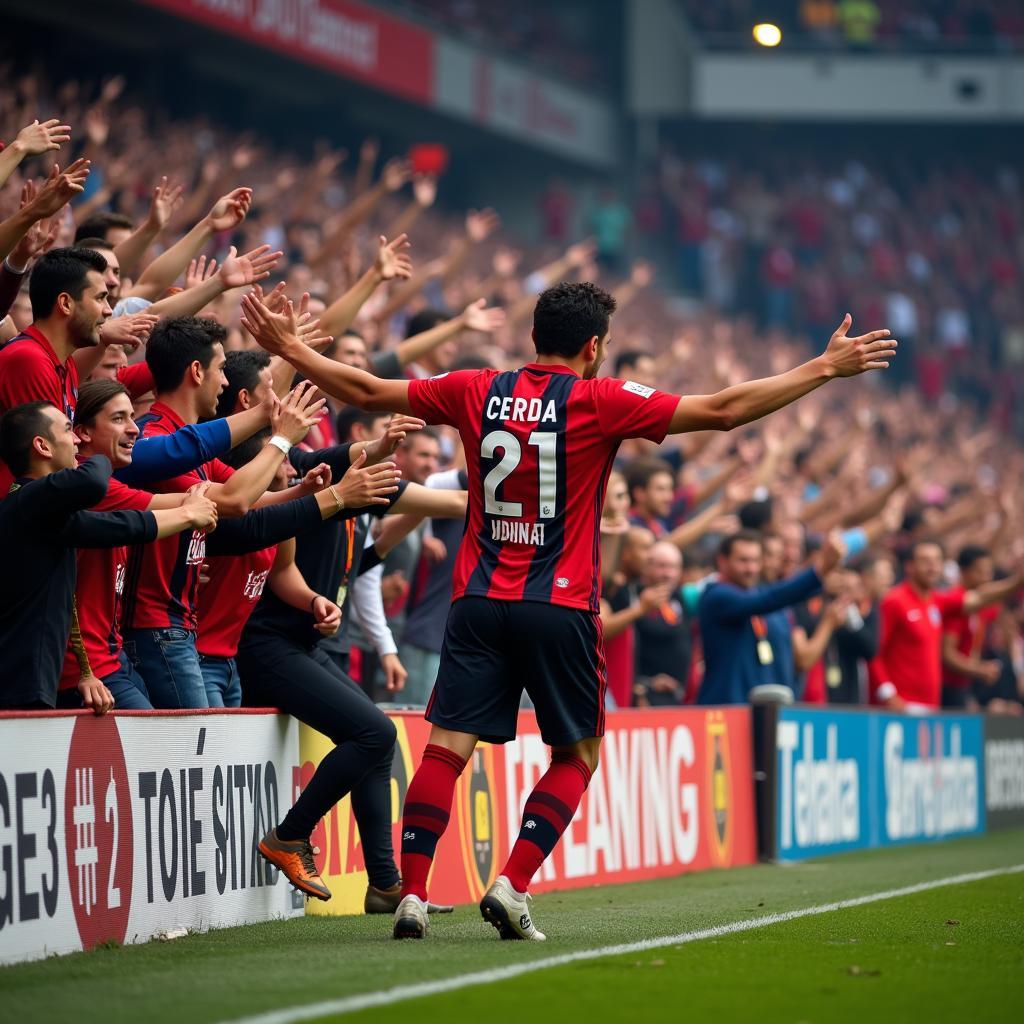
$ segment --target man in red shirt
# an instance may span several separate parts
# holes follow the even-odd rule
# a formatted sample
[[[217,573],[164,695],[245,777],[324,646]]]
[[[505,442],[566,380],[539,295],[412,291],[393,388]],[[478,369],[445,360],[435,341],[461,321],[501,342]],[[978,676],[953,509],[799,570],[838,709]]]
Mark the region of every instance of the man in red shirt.
[[[906,555],[904,581],[891,589],[882,600],[879,651],[871,666],[873,700],[895,710],[920,713],[937,710],[941,705],[942,637],[944,619],[954,616],[970,616],[982,609],[1003,600],[1021,587],[1024,576],[1018,572],[1006,580],[986,583],[969,590],[940,591],[936,589],[941,580],[943,568],[943,549],[936,540],[916,540]]]
[[[111,313],[105,281],[106,261],[99,253],[78,246],[52,249],[40,258],[33,269],[28,285],[34,322],[0,350],[0,413],[28,401],[48,401],[73,419],[80,377],[76,354],[101,346],[100,329]],[[13,479],[5,466],[0,462],[0,498],[7,493]],[[154,318],[137,321],[141,328],[150,324]]]
[[[669,432],[733,428],[785,406],[834,378],[886,367],[896,348],[885,330],[850,339],[847,315],[821,356],[777,377],[737,385],[714,395],[677,397],[631,381],[596,377],[606,353],[615,299],[592,283],[557,284],[539,296],[533,319],[537,361],[515,371],[463,370],[420,381],[389,381],[325,359],[300,343],[293,309],[272,314],[255,294],[243,300],[243,324],[268,350],[280,355],[334,397],[362,408],[410,412],[431,423],[457,426],[464,445],[470,483],[467,525],[455,568],[453,594],[438,679],[426,715],[434,727],[422,761],[408,791],[402,829],[403,898],[395,914],[394,936],[422,938],[427,932],[427,881],[437,843],[448,824],[456,783],[479,739],[503,743],[514,737],[521,694],[525,688],[534,701],[543,738],[553,749],[552,764],[527,801],[522,828],[501,875],[481,901],[481,913],[508,939],[542,939],[525,902],[527,885],[572,819],[597,764],[604,721],[605,668],[600,623],[600,523],[605,487],[621,440],[634,436],[660,443]]]
[[[943,707],[978,711],[978,704],[972,692],[973,683],[993,686],[1001,676],[1002,664],[998,659],[985,660],[981,656],[989,628],[999,615],[999,608],[990,606],[970,615],[951,615],[945,618],[942,642],[942,658],[944,670],[942,697]],[[986,548],[970,544],[961,550],[957,559],[960,576],[959,586],[952,592],[962,592],[982,586],[994,579],[994,564],[990,553]]]
[[[197,531],[131,550],[125,586],[125,649],[146,683],[155,706],[166,708],[204,708],[209,706],[196,647],[196,605],[200,571],[205,557],[204,533]],[[225,385],[223,341],[227,331],[215,321],[189,317],[161,321],[147,345],[147,362],[154,378],[158,401],[137,421],[143,437],[172,434],[184,426],[215,415],[218,396]],[[178,494],[201,482],[211,483],[207,492],[222,517],[242,517],[263,495],[291,447],[300,441],[319,416],[324,401],[311,402],[312,391],[300,388],[277,406],[271,416],[272,442],[243,469],[236,472],[216,458],[192,471],[153,486],[154,491]]]
[[[143,710],[152,709],[146,685],[123,652],[119,616],[127,559],[127,544],[109,549],[79,549],[75,601],[79,632],[76,642],[69,644],[59,685],[58,707],[81,707],[81,695],[98,683],[105,687],[119,710]],[[124,386],[115,381],[101,381],[84,384],[75,420],[79,462],[98,454],[109,458],[115,471],[131,463],[133,445],[140,432],[132,419],[132,403]],[[186,531],[203,531],[216,527],[217,507],[204,495],[205,485],[179,494],[153,494],[128,486],[112,477],[108,482],[106,495],[91,511],[105,512],[126,510],[153,511],[158,524],[157,540]],[[82,665],[83,652],[88,666]]]

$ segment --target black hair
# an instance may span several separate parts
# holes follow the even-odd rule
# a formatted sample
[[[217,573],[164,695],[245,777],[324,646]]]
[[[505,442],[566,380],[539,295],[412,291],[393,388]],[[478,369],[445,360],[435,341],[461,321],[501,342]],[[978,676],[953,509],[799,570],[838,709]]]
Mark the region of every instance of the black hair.
[[[957,557],[957,564],[961,571],[969,569],[976,563],[982,559],[991,558],[991,553],[985,546],[968,544],[964,546],[960,551]]]
[[[915,539],[900,549],[900,557],[901,561],[905,562],[913,560],[919,548],[926,546],[931,546],[938,547],[944,557],[945,551],[941,541],[933,537],[924,537]]]
[[[28,471],[31,459],[32,443],[35,437],[42,436],[53,442],[51,421],[45,414],[46,410],[53,407],[51,403],[44,401],[35,401],[16,406],[5,413],[0,421],[0,456],[16,478],[22,476]]]
[[[762,536],[755,531],[749,530],[741,530],[722,539],[718,549],[718,556],[727,558],[731,555],[733,547],[738,543],[754,543],[761,547],[763,546]]]
[[[44,319],[52,314],[59,295],[66,293],[76,301],[80,300],[88,281],[88,273],[93,270],[101,274],[107,269],[107,262],[103,256],[91,249],[72,246],[54,248],[38,259],[31,273],[29,281],[29,293],[33,318],[37,320]]]
[[[265,427],[231,449],[220,457],[226,464],[237,470],[242,468],[254,459],[263,449],[272,432],[270,427]]]
[[[110,211],[100,211],[93,214],[77,226],[75,234],[75,245],[79,244],[81,239],[103,239],[105,245],[107,233],[111,228],[134,230],[134,223],[131,218],[123,214]]]
[[[651,480],[655,475],[667,473],[674,480],[674,472],[672,466],[666,460],[656,458],[638,460],[627,467],[625,475],[631,499],[635,488],[647,488]]]
[[[234,413],[239,393],[244,390],[251,394],[260,384],[260,373],[271,364],[271,355],[263,349],[247,349],[227,352],[224,370],[227,380],[227,385],[218,398],[217,417],[224,417]]]
[[[388,414],[381,412],[369,412],[349,405],[338,413],[336,419],[336,430],[339,441],[344,443],[350,440],[353,428],[358,423],[368,429],[375,421]]]
[[[635,368],[639,361],[643,358],[653,358],[648,352],[638,349],[631,349],[621,352],[617,357],[614,364],[614,375],[619,378],[626,372]]]
[[[110,243],[103,239],[98,237],[88,237],[80,240],[76,240],[75,247],[93,250],[101,249],[113,252],[113,247]]]
[[[536,352],[541,355],[577,356],[592,337],[604,338],[608,331],[610,318],[617,306],[613,296],[591,282],[564,283],[549,288],[540,295],[535,308],[533,333]]]
[[[227,330],[214,319],[189,316],[160,320],[152,332],[147,346],[146,361],[154,379],[155,389],[157,395],[175,390],[182,382],[190,365],[198,361],[204,369],[208,368],[214,356],[213,346],[217,343],[223,343],[227,336]]]
[[[763,531],[771,521],[773,516],[773,506],[771,498],[763,500],[752,500],[741,506],[737,513],[742,529]]]
[[[120,381],[103,378],[86,382],[80,386],[74,417],[74,426],[93,426],[97,415],[109,401],[118,395],[130,395],[128,390]]]
[[[450,313],[440,309],[424,309],[410,317],[406,326],[406,339],[425,332],[452,318]]]

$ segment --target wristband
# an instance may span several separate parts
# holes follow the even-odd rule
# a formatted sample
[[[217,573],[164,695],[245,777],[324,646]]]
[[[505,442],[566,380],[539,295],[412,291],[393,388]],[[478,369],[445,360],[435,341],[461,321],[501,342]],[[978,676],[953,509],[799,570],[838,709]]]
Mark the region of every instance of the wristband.
[[[17,270],[10,262],[10,258],[9,256],[3,260],[3,266],[11,275],[22,277],[27,273],[28,269],[27,263],[21,270]]]
[[[345,507],[344,501],[338,494],[333,483],[327,488],[335,501],[336,505],[336,512],[344,509]]]
[[[290,450],[294,445],[281,435],[275,435],[270,438],[268,444],[277,448],[286,456],[288,455]]]

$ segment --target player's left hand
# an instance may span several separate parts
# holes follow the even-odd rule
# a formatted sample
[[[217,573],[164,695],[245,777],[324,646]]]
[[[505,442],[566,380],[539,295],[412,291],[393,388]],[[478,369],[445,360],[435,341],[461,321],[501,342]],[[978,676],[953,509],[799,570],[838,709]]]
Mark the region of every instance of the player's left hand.
[[[849,377],[872,370],[887,369],[891,360],[896,355],[897,341],[891,338],[889,330],[877,330],[862,336],[849,337],[848,332],[852,324],[852,317],[848,312],[830,340],[824,355],[837,376]]]

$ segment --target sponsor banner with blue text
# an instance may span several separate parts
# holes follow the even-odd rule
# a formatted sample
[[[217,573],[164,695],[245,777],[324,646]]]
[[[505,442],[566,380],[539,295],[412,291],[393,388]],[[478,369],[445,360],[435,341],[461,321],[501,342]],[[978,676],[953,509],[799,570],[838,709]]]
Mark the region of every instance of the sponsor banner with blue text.
[[[985,829],[983,721],[981,715],[906,717],[869,711],[781,708],[776,727],[774,800],[776,832],[775,857],[789,861],[864,848],[920,842],[980,833]]]

